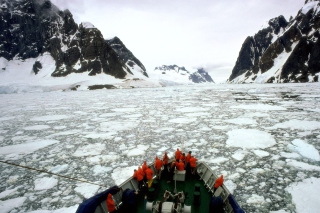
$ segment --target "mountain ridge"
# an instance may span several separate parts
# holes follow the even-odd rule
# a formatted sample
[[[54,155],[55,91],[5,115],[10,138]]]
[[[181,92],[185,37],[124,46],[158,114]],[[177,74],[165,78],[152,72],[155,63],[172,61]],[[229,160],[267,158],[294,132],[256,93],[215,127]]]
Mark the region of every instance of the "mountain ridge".
[[[272,19],[268,22],[269,26],[264,28],[253,36],[248,36],[244,42],[240,50],[239,55],[231,74],[227,82],[230,83],[282,83],[315,82],[319,81],[320,64],[319,55],[320,40],[318,40],[320,33],[320,2],[317,0],[315,1],[307,0],[302,8],[298,12],[297,16],[287,21],[282,15]]]
[[[177,65],[164,65],[156,67],[155,68],[152,73],[154,75],[156,74],[157,78],[162,82],[162,84],[174,85],[174,81],[176,81],[177,86],[179,84],[187,83],[185,84],[206,83],[214,83],[213,79],[211,77],[206,70],[202,68],[194,69],[186,68],[183,66],[181,67]],[[176,80],[174,79],[178,79],[180,80]]]
[[[139,86],[137,79],[141,83],[141,87],[160,86],[155,82],[146,82],[148,76],[144,66],[125,46],[119,38],[117,38],[121,51],[112,47],[112,41],[106,41],[103,37],[100,30],[92,24],[88,22],[83,22],[78,25],[74,20],[72,15],[69,10],[62,11],[48,0],[22,0],[16,1],[0,0],[0,28],[3,29],[0,33],[0,74],[2,77],[2,85],[7,85],[9,81],[16,85],[21,84],[26,84],[43,86],[50,86],[53,84],[69,84],[73,89],[75,84],[82,85],[85,81],[87,86],[97,84],[112,84],[118,87],[134,87]],[[130,85],[134,81],[134,86]]]

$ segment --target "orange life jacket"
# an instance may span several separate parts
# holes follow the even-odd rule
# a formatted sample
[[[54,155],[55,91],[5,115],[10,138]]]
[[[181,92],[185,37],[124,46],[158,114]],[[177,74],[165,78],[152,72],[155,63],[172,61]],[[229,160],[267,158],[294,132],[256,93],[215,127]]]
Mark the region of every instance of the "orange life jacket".
[[[190,156],[189,152],[185,158],[185,162],[188,163],[190,162],[191,154]]]
[[[152,169],[148,168],[146,170],[146,174],[147,180],[151,180],[153,177],[153,173]]]
[[[190,165],[190,167],[195,168],[196,167],[196,163],[197,159],[193,157],[191,157],[189,161]]]
[[[178,149],[175,153],[175,157],[178,161],[179,160],[182,154],[183,153],[179,150]]]
[[[143,180],[144,177],[139,170],[136,170],[133,175],[133,177],[137,179],[137,181],[139,181]]]
[[[108,212],[112,212],[116,210],[114,201],[111,194],[108,194],[108,196],[106,202],[107,207],[108,211]]]
[[[220,177],[216,179],[214,186],[214,188],[217,188],[222,185],[224,181],[223,176],[222,174]]]
[[[142,170],[144,171],[145,174],[147,168],[149,167],[147,166],[146,162],[145,160],[142,166]]]
[[[166,166],[168,163],[169,158],[166,153],[163,157],[163,161]]]
[[[176,164],[177,170],[182,171],[184,170],[184,163],[182,162],[176,162]]]
[[[156,170],[160,170],[163,164],[163,162],[159,159],[157,158],[155,162],[155,166]]]

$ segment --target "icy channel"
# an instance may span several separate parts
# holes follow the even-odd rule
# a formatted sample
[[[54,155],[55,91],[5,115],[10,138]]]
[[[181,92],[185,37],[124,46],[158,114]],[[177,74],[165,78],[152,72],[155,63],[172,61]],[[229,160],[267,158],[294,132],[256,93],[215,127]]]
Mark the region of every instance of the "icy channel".
[[[48,213],[75,212],[82,200],[91,196],[125,180],[131,176],[134,169],[141,165],[144,160],[151,164],[156,155],[161,156],[166,150],[171,157],[178,146],[187,153],[190,149],[199,160],[206,161],[217,174],[223,174],[227,185],[245,212],[317,212],[320,208],[320,198],[318,194],[320,183],[320,164],[319,160],[320,140],[320,83],[312,84],[211,85],[121,90],[110,90],[13,94],[0,94],[0,213]],[[61,175],[62,176],[26,169],[29,167]],[[68,179],[61,176],[73,178]]]

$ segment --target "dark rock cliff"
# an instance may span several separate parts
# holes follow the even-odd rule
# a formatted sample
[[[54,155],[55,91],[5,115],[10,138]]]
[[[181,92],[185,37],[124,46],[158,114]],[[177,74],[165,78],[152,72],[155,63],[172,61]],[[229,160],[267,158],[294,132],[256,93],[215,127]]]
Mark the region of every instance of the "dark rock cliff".
[[[148,77],[148,75],[144,66],[132,53],[129,49],[127,49],[123,42],[117,37],[112,38],[114,39],[106,40],[107,44],[111,46],[111,47],[120,57],[129,68],[133,69],[138,68],[141,73],[145,76]]]
[[[214,82],[209,74],[202,68],[197,69],[197,70],[192,72],[187,70],[185,67],[180,67],[176,65],[161,65],[163,66],[156,67],[155,70],[160,72],[164,75],[168,72],[173,72],[184,76],[188,76],[189,81],[193,83],[205,83],[207,82],[214,83]]]
[[[29,58],[35,58],[44,53],[49,52],[56,62],[56,68],[52,75],[54,77],[66,76],[71,73],[89,72],[89,76],[104,72],[117,78],[124,78],[130,70],[125,61],[122,60],[116,49],[112,48],[105,40],[99,30],[89,23],[82,23],[78,26],[74,21],[72,14],[67,10],[61,11],[48,0],[0,0],[0,56],[10,61],[14,58],[23,60]],[[41,72],[42,67],[40,62],[36,62],[33,67],[34,73]],[[141,67],[145,70],[142,64],[138,63]]]
[[[298,12],[297,16],[288,22],[282,15],[278,17],[270,20],[267,27],[261,30],[252,37],[248,37],[243,44],[239,54],[238,58],[230,76],[227,82],[236,83],[276,83],[299,82],[312,82],[319,81],[318,76],[320,69],[319,48],[320,16],[319,9],[320,5],[319,1],[306,1],[305,6]]]

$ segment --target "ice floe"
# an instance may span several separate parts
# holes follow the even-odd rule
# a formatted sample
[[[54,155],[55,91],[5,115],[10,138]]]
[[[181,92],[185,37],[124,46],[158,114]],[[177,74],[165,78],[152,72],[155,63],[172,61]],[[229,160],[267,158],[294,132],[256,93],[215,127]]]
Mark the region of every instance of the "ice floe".
[[[17,158],[20,156],[18,155],[23,155],[31,153],[36,151],[37,150],[42,149],[48,146],[59,143],[59,141],[57,140],[38,140],[38,141],[20,144],[1,147],[0,148],[0,154],[3,155],[10,155],[10,158]]]
[[[299,139],[296,139],[291,142],[293,143],[288,145],[288,149],[294,152],[296,152],[303,156],[304,157],[317,161],[320,161],[320,156],[318,151],[313,145],[309,144],[308,143],[304,141]]]
[[[48,116],[43,116],[31,118],[30,120],[33,121],[53,121],[65,119],[69,118],[71,116],[65,115],[46,115]]]
[[[33,126],[29,126],[24,128],[24,130],[43,130],[48,129],[51,127],[47,125],[35,125]]]
[[[305,213],[318,212],[320,208],[319,196],[318,196],[320,189],[320,180],[319,178],[309,177],[311,178],[307,178],[301,182],[291,183],[286,189],[292,196],[293,202],[295,203],[296,207],[296,211],[299,213]],[[313,195],[311,196],[306,196],[308,195]]]
[[[34,182],[34,190],[38,191],[41,190],[47,190],[52,188],[56,186],[57,186],[58,182],[59,181],[55,178],[51,177],[45,177],[37,179]]]
[[[84,146],[78,148],[73,154],[73,156],[77,157],[92,156],[101,154],[102,151],[106,149],[106,148],[105,144],[99,143],[95,143],[97,144],[91,144]]]
[[[142,165],[142,162],[141,165],[126,167],[125,168],[119,167],[114,169],[111,175],[116,184],[118,185],[122,183],[133,175],[134,171],[134,169],[138,169],[139,168],[137,167]]]
[[[291,159],[287,159],[286,162],[288,166],[291,166],[301,170],[316,171],[320,171],[320,167],[318,166],[307,164],[309,163],[302,162],[295,160]]]
[[[5,213],[10,212],[10,211],[18,206],[20,206],[24,203],[27,198],[25,197],[17,197],[19,198],[15,198],[2,201],[0,199],[0,206],[1,212]]]
[[[99,186],[87,183],[82,183],[78,184],[76,188],[74,190],[78,193],[82,195],[83,197],[87,199],[91,197],[96,194],[99,188],[100,188]]]
[[[146,150],[150,147],[147,145],[136,145],[138,146],[132,149],[128,150],[127,155],[129,157],[140,155],[144,155]]]
[[[320,127],[320,122],[316,121],[312,121],[302,120],[293,119],[293,120],[286,121],[282,123],[277,124],[272,127],[267,128],[270,129],[280,129],[278,128],[287,129],[291,129],[308,130],[312,130],[319,129]]]
[[[279,106],[270,105],[266,104],[247,104],[249,105],[244,105],[232,106],[229,108],[238,109],[252,110],[263,111],[271,111],[276,110],[274,111],[283,110],[287,110],[286,108]]]
[[[254,129],[234,129],[236,130],[232,130],[227,133],[228,137],[228,139],[226,143],[228,146],[244,148],[245,149],[251,149],[262,148],[260,149],[266,148],[272,146],[276,143],[273,136],[269,134],[269,133]]]

